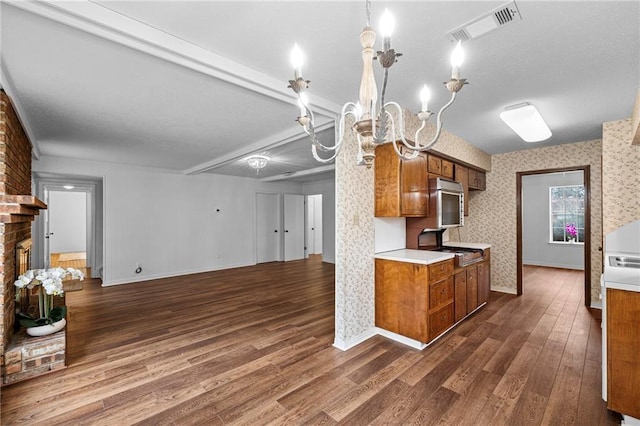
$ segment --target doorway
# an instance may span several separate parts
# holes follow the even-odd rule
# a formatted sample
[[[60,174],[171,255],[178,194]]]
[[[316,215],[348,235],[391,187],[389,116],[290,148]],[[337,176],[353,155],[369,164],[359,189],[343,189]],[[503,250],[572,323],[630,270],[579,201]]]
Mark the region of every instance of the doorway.
[[[34,173],[34,182],[37,196],[49,206],[35,219],[32,230],[33,244],[32,262],[35,268],[53,267],[57,266],[64,267],[85,268],[87,278],[103,278],[103,259],[104,247],[103,229],[104,205],[102,200],[103,188],[103,178],[71,176],[48,173],[44,174]]]
[[[87,270],[87,198],[87,194],[83,191],[76,191],[72,188],[65,191],[50,190],[45,195],[48,208],[45,212],[45,267],[77,268],[87,275],[91,274]]]
[[[552,204],[552,192],[550,185],[547,190],[548,198],[542,201],[536,202],[536,209],[540,209],[543,213],[535,215],[543,224],[544,230],[538,232],[538,236],[547,239],[542,257],[552,254],[551,249],[568,254],[570,250],[575,252],[575,246],[571,246],[570,238],[571,234],[567,235],[567,227],[572,224],[578,228],[577,244],[583,249],[577,255],[581,262],[576,263],[576,259],[568,260],[571,256],[563,256],[561,262],[567,262],[550,266],[573,269],[584,269],[584,291],[585,305],[590,308],[591,302],[591,255],[590,184],[590,166],[574,167],[520,172],[516,172],[517,182],[517,295],[523,295],[524,266],[525,252],[527,256],[527,263],[533,263],[529,254],[530,250],[524,251],[524,243],[531,244],[535,238],[529,236],[530,232],[523,227],[531,225],[531,214],[526,212],[528,206],[525,205],[526,201],[523,197],[523,180],[528,180],[534,176],[549,176],[555,174],[567,174],[575,172],[580,172],[582,179],[583,194],[582,209],[580,218],[576,219],[572,213],[556,213]],[[571,222],[556,224],[554,218],[563,217],[564,214]],[[555,255],[552,260],[548,259],[540,262],[558,262],[560,255]],[[554,187],[578,186],[573,182],[566,181],[573,185],[562,185]],[[525,217],[528,213],[530,222],[525,224]]]

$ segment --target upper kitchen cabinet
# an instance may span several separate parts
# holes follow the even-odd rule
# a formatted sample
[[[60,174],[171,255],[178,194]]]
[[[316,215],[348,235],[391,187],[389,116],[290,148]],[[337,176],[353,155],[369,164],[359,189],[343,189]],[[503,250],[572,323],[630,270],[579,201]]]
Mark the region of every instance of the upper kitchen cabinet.
[[[454,176],[455,180],[462,184],[464,191],[464,215],[468,217],[468,205],[469,183],[469,168],[456,164],[454,166]]]
[[[480,171],[472,169],[469,169],[468,174],[468,181],[469,189],[476,190],[486,190],[486,177],[485,172]]]
[[[376,147],[375,172],[375,217],[423,217],[428,216],[429,200],[428,171],[428,155],[424,153],[419,153],[416,158],[409,160],[401,160],[396,154],[392,144],[387,144]]]

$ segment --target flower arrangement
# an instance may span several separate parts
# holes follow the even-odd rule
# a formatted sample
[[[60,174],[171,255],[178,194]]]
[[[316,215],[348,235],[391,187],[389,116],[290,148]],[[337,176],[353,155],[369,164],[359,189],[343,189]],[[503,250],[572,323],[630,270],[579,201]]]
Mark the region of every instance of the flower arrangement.
[[[565,229],[566,233],[570,239],[576,239],[577,237],[577,229],[574,223],[568,223],[567,225],[566,223]]]
[[[53,296],[61,296],[64,292],[62,283],[64,278],[70,276],[74,279],[84,280],[84,274],[79,270],[72,268],[51,268],[47,269],[28,270],[18,278],[14,283],[15,287],[22,289],[24,288],[31,289],[38,287],[38,296],[39,318],[33,318],[25,314],[19,314],[19,320],[21,325],[25,327],[35,327],[54,323],[65,317],[66,313],[66,307],[61,307],[53,308]]]

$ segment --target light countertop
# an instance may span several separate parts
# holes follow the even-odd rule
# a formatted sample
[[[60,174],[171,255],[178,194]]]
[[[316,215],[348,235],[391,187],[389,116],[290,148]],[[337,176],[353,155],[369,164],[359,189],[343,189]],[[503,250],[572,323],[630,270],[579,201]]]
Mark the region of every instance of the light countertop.
[[[466,248],[481,249],[483,250],[492,248],[490,244],[482,243],[459,242],[451,241],[447,241],[442,243],[442,245],[446,247],[455,247]]]
[[[399,249],[401,250],[396,250],[378,253],[374,254],[374,258],[418,264],[424,264],[426,265],[450,259],[451,259],[455,256],[451,253],[444,253],[425,250],[405,249]]]

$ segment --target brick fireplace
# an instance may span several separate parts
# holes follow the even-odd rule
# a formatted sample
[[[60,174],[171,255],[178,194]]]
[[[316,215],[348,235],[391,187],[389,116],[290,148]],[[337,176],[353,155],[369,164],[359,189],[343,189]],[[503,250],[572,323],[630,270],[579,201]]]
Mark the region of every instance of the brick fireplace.
[[[32,146],[11,103],[10,99],[4,91],[0,89],[0,258],[1,262],[0,271],[0,359],[4,377],[5,365],[5,352],[13,338],[14,332],[15,310],[15,288],[13,284],[16,278],[16,246],[21,242],[31,238],[31,222],[40,209],[46,208],[45,204],[31,195],[31,170]]]

